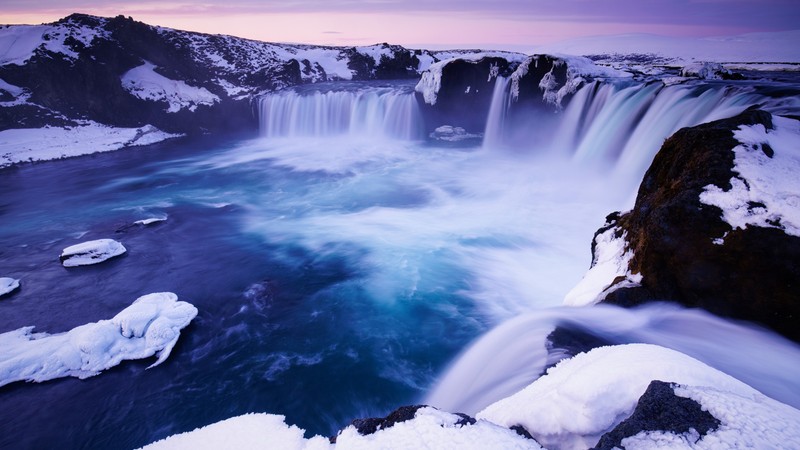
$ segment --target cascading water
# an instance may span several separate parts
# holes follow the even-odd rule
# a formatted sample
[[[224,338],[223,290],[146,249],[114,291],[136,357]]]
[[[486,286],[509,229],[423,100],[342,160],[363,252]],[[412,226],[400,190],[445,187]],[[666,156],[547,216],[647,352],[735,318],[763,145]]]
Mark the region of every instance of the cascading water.
[[[416,99],[409,86],[373,86],[366,84],[354,84],[340,83],[334,86],[313,86],[282,91],[266,95],[259,99],[260,135],[267,137],[315,137],[341,135],[353,135],[379,137],[407,140],[416,140],[422,138],[423,126]]]
[[[754,105],[778,114],[798,114],[800,104],[785,97],[772,97],[748,84],[734,86],[718,83],[701,83],[666,85],[659,80],[647,83],[596,81],[587,84],[577,91],[567,105],[560,111],[558,125],[545,142],[540,139],[524,139],[517,142],[508,142],[507,136],[518,134],[525,136],[525,130],[508,130],[509,126],[535,128],[541,117],[531,117],[525,120],[508,121],[511,105],[508,82],[498,76],[486,128],[485,147],[531,147],[531,141],[537,147],[533,151],[549,148],[551,153],[569,156],[575,163],[611,163],[618,174],[638,179],[647,167],[665,139],[681,128],[733,116]]]

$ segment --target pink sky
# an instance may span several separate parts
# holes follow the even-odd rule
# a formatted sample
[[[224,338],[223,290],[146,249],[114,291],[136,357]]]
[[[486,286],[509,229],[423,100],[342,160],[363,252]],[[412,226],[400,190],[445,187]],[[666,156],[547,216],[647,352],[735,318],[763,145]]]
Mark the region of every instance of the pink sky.
[[[36,23],[51,22],[74,12],[111,16],[122,14],[150,24],[195,31],[226,34],[266,41],[340,45],[366,45],[384,42],[419,48],[487,48],[521,50],[577,37],[634,33],[647,33],[671,36],[717,36],[763,31],[779,31],[800,28],[800,0],[603,0],[498,0],[492,1],[462,0],[289,0],[279,1],[236,0],[193,3],[144,1],[132,2],[116,1],[6,0],[0,8],[0,23]]]

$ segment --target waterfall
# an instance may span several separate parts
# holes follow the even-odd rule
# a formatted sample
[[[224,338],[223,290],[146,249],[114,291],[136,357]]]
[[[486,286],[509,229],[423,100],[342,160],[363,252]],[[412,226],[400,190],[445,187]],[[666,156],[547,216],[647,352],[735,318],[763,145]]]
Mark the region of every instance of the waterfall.
[[[294,89],[268,94],[260,98],[258,106],[261,135],[267,137],[317,137],[352,134],[408,140],[422,139],[424,129],[417,102],[413,94],[401,86],[379,87],[341,83],[337,90],[307,89]]]
[[[484,147],[514,147],[533,152],[546,151],[567,156],[580,164],[610,164],[618,175],[641,176],[665,139],[681,128],[733,116],[754,105],[774,113],[797,115],[800,111],[800,102],[796,96],[772,97],[763,89],[744,83],[737,85],[710,82],[700,82],[669,85],[657,80],[646,83],[628,81],[594,81],[583,86],[561,110],[552,114],[556,119],[555,126],[545,118],[546,112],[522,112],[529,117],[515,117],[507,81],[498,76],[486,126]],[[515,141],[508,136],[523,136]]]
[[[504,130],[506,125],[505,120],[508,112],[510,96],[509,89],[509,79],[497,75],[496,79],[484,134],[483,146],[488,147],[495,147],[503,145],[503,140]]]

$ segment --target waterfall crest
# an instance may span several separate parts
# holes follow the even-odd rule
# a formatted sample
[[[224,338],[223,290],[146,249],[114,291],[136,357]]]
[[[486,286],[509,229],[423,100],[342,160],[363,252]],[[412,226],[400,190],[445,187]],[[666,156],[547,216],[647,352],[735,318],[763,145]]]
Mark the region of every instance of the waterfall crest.
[[[401,87],[385,86],[376,87],[365,85],[349,86],[345,84],[345,88],[337,88],[337,90],[309,89],[286,90],[266,95],[259,99],[258,107],[261,135],[269,138],[286,137],[318,137],[353,134],[407,140],[417,140],[423,137],[423,125],[417,102],[413,93]]]

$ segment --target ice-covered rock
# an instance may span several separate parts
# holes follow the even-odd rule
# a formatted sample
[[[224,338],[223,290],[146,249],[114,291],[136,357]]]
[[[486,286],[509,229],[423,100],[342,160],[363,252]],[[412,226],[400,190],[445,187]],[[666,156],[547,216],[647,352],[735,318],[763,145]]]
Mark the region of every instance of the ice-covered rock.
[[[18,279],[7,277],[0,277],[0,297],[10,293],[19,288],[20,284]]]
[[[100,263],[116,256],[122,255],[126,252],[126,248],[119,242],[112,239],[100,239],[89,241],[67,247],[62,252],[60,259],[64,267],[73,267]]]
[[[680,75],[684,77],[694,77],[706,80],[720,80],[743,79],[742,75],[732,72],[724,67],[721,63],[713,62],[695,62],[682,67]]]
[[[82,325],[62,334],[33,333],[34,326],[29,326],[0,334],[0,386],[18,381],[29,381],[40,382],[62,377],[70,376],[83,379],[93,376],[126,360],[147,358],[156,355],[157,359],[149,368],[159,365],[166,360],[180,336],[180,330],[187,326],[197,314],[197,309],[189,303],[178,300],[174,293],[162,292],[142,296],[111,319]]]
[[[598,234],[593,245],[593,258],[597,263],[566,300],[572,305],[602,301],[629,306],[648,301],[673,301],[688,307],[700,307],[716,314],[760,323],[796,341],[800,341],[800,302],[796,301],[800,275],[800,189],[797,174],[800,169],[800,121],[750,109],[734,117],[679,130],[665,141],[643,178],[632,210],[614,217],[611,225],[616,229],[613,241],[605,234]]]

